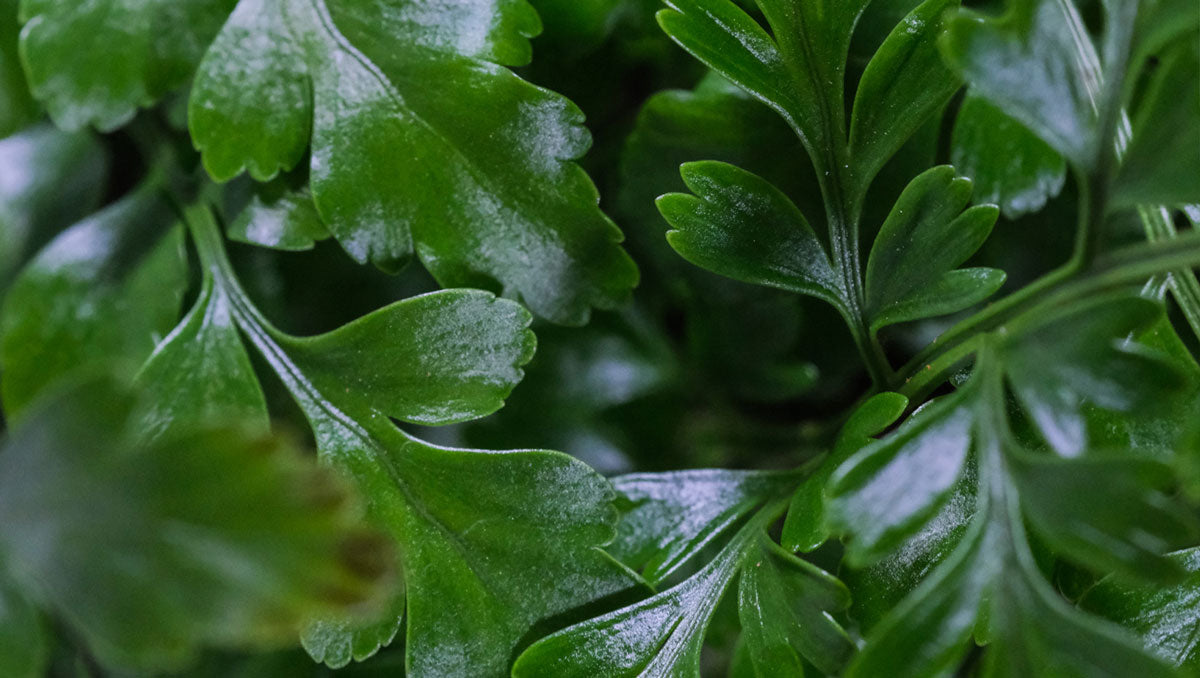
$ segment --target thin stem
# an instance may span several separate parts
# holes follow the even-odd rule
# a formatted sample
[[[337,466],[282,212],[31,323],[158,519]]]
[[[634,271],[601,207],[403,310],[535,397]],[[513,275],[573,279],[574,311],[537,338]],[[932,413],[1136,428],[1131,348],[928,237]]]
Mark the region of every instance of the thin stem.
[[[985,333],[1032,314],[1063,306],[1096,293],[1142,282],[1157,274],[1200,266],[1200,232],[1186,234],[1167,242],[1143,243],[1111,252],[1098,258],[1089,270],[1069,266],[1058,269],[996,304],[957,325],[941,337],[900,371],[904,384],[900,392],[911,397],[925,393],[940,382],[953,368],[972,354],[979,347],[974,343]]]

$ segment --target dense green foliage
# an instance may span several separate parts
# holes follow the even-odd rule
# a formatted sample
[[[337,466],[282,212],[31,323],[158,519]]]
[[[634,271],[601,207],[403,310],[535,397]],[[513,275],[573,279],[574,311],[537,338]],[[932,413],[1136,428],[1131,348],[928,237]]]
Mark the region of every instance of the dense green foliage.
[[[397,676],[436,678],[1167,677],[1200,675],[1200,285],[1200,16],[1192,0],[265,0],[0,0],[0,674],[3,678]]]

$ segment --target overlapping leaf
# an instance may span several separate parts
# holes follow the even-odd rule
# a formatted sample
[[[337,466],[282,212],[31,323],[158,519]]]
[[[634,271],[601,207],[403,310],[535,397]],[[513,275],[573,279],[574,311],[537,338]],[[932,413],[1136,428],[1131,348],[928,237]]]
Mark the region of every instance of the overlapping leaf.
[[[505,674],[510,651],[537,623],[633,585],[633,577],[596,547],[612,539],[616,517],[611,486],[586,466],[559,453],[540,451],[494,452],[445,448],[428,444],[396,428],[391,418],[427,424],[461,421],[494,411],[521,376],[520,366],[532,356],[533,336],[526,328],[531,317],[516,304],[479,291],[447,290],[398,302],[321,336],[300,338],[276,330],[244,295],[222,250],[216,224],[203,208],[189,211],[189,223],[205,267],[206,286],[198,307],[154,356],[172,365],[191,360],[186,354],[201,349],[215,351],[228,379],[239,379],[243,385],[220,390],[230,397],[209,408],[256,408],[256,388],[248,372],[231,368],[245,358],[229,341],[239,329],[281,379],[312,425],[321,457],[356,480],[366,499],[369,517],[388,530],[398,543],[407,599],[392,600],[393,614],[365,627],[333,618],[309,629],[305,644],[322,660],[338,666],[365,657],[392,639],[406,613],[408,671],[412,676],[457,675],[499,676]],[[172,385],[179,392],[203,392],[194,375]],[[536,576],[536,585],[516,572]],[[192,412],[175,412],[176,420]]]
[[[108,132],[127,123],[140,107],[150,106],[165,94],[188,81],[209,44],[237,0],[94,0],[86,2],[59,2],[55,0],[20,0],[22,21],[21,52],[32,90],[60,127],[73,130],[89,124]]]
[[[958,113],[951,141],[951,161],[956,169],[974,182],[976,198],[982,202],[999,204],[1003,214],[1010,219],[1037,211],[1062,190],[1066,177],[1066,164],[1062,157],[1023,125],[980,96],[968,92]]]
[[[956,312],[975,304],[997,291],[1006,279],[1002,271],[986,268],[957,268],[985,242],[998,215],[995,206],[983,205],[967,208],[972,188],[970,180],[957,176],[953,168],[943,165],[929,170],[914,179],[901,195],[878,233],[866,266],[866,308],[873,331],[889,324]]]
[[[219,426],[182,429],[148,443],[139,431],[139,400],[108,378],[97,378],[38,401],[0,451],[0,538],[13,579],[70,625],[106,665],[146,669],[172,669],[187,663],[202,646],[252,647],[288,641],[310,615],[352,609],[385,593],[393,558],[384,536],[361,525],[361,514],[338,477],[304,457],[285,440],[247,431],[231,419]]]
[[[310,178],[313,198],[324,223],[353,258],[395,271],[415,252],[443,286],[497,284],[541,315],[560,323],[583,323],[591,307],[613,307],[636,281],[636,269],[618,244],[621,232],[598,210],[596,190],[574,161],[590,144],[579,110],[563,98],[524,82],[503,66],[524,64],[530,57],[528,38],[541,28],[535,11],[523,0],[458,3],[414,2],[347,3],[343,1],[241,0],[201,64],[190,102],[189,127],[211,175],[223,181],[245,170],[261,181],[297,164],[311,144]]]
[[[61,233],[27,265],[6,295],[0,319],[0,363],[5,373],[0,389],[7,416],[16,419],[41,391],[57,379],[97,361],[124,360],[131,369],[144,360],[177,319],[185,280],[184,254],[179,229],[163,229],[174,221],[153,180],[137,191]]]
[[[682,582],[647,599],[565,629],[540,640],[522,654],[512,669],[514,678],[549,676],[602,676],[612,678],[697,678],[700,674],[700,655],[705,632],[718,603],[735,577],[740,575],[739,596],[740,615],[747,634],[746,644],[754,662],[783,674],[800,666],[800,657],[825,669],[836,670],[853,650],[852,642],[827,613],[844,607],[849,603],[844,587],[835,578],[781,550],[762,530],[777,517],[784,504],[762,495],[759,500],[771,502],[756,511],[711,561]]]

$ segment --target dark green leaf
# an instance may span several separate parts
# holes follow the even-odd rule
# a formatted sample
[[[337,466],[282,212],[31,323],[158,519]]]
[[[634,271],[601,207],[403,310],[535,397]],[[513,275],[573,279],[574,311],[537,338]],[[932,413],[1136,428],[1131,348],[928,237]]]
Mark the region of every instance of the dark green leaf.
[[[790,200],[766,181],[746,171],[724,163],[709,161],[688,163],[680,168],[684,180],[695,195],[676,193],[659,197],[658,207],[674,230],[668,233],[668,241],[685,258],[695,264],[735,279],[813,295],[839,307],[844,305],[840,279],[835,274],[825,250],[804,217]]]
[[[853,603],[850,614],[864,629],[869,631],[910,594],[951,554],[963,539],[974,515],[977,492],[977,474],[973,462],[959,481],[950,497],[939,510],[921,529],[906,540],[890,554],[866,567],[861,568],[843,567],[838,574],[852,591]]]
[[[1006,218],[1012,219],[1039,210],[1062,190],[1066,176],[1066,164],[1062,157],[1023,125],[973,91],[965,97],[957,117],[951,141],[951,161],[957,170],[974,181],[976,199],[981,202],[998,204]]]
[[[1200,49],[1194,36],[1181,42],[1162,57],[1133,122],[1133,139],[1125,156],[1113,190],[1112,202],[1116,205],[1156,204],[1177,205],[1190,202],[1200,202],[1200,154],[1189,151],[1200,147],[1200,88],[1195,86],[1200,79]]]
[[[249,433],[234,422],[164,437],[151,444],[137,442],[136,401],[107,378],[88,381],[33,408],[0,454],[0,538],[13,576],[77,629],[97,656],[116,666],[167,668],[181,666],[202,645],[257,646],[291,639],[308,615],[351,608],[381,595],[392,558],[381,536],[362,527],[355,507],[336,475],[318,467],[283,440]]]
[[[862,193],[883,166],[933,113],[941,108],[959,88],[960,82],[957,76],[945,66],[935,40],[943,31],[943,19],[949,8],[958,6],[959,0],[926,0],[898,23],[868,64],[858,86],[850,125],[849,146],[856,179]]]
[[[865,279],[868,311],[873,329],[895,322],[916,319],[960,310],[985,298],[996,291],[1005,279],[1003,273],[992,269],[969,269],[953,271],[982,245],[989,235],[998,215],[995,206],[984,205],[967,208],[972,188],[970,180],[957,176],[952,166],[940,166],[929,170],[915,178],[902,193],[877,236],[868,260]]]
[[[248,205],[230,225],[227,232],[231,239],[283,250],[310,250],[317,242],[330,236],[322,221],[310,194],[307,189],[291,190],[278,180],[266,184],[256,191]]]
[[[1081,36],[1073,5],[1055,0],[1014,0],[1003,18],[990,19],[970,11],[962,11],[950,21],[942,42],[943,51],[951,65],[962,72],[974,92],[1020,122],[1078,167],[1090,168],[1098,148],[1096,116],[1088,88],[1092,75],[1079,60],[1074,41],[1088,39],[1085,33]]]
[[[1180,367],[1162,355],[1134,341],[1134,334],[1149,327],[1163,315],[1160,302],[1128,293],[1120,293],[1087,301],[1053,315],[1040,317],[1041,326],[1021,330],[1005,358],[1005,369],[1014,392],[1052,449],[1064,456],[1078,456],[1088,445],[1083,407],[1085,402],[1104,409],[1123,412],[1162,404],[1164,398],[1178,392],[1188,382]]]
[[[721,536],[755,509],[794,486],[798,479],[796,474],[715,470],[693,470],[667,473],[644,473],[621,476],[612,481],[627,508],[614,543],[607,549],[625,563],[641,570],[647,581],[654,585],[663,581],[715,539]]]
[[[1137,633],[1148,647],[1173,664],[1195,670],[1200,668],[1200,648],[1197,644],[1200,610],[1200,547],[1172,553],[1168,558],[1188,574],[1179,584],[1167,586],[1134,586],[1114,576],[1107,577],[1087,592],[1080,602],[1082,608],[1101,615]]]
[[[836,141],[829,136],[832,125],[844,130],[844,87],[845,65],[851,35],[855,23],[867,4],[866,0],[849,0],[833,3],[762,0],[759,4],[772,30],[770,34],[731,0],[671,0],[667,3],[672,9],[659,12],[659,22],[670,37],[700,60],[776,110],[800,136],[820,173],[841,170],[825,161],[825,150]]]
[[[0,362],[5,372],[0,388],[7,416],[17,418],[40,391],[74,370],[91,366],[96,361],[126,360],[132,369],[146,357],[177,320],[185,276],[182,240],[177,229],[166,230],[174,219],[152,185],[147,185],[132,195],[81,222],[59,235],[25,268],[6,296],[0,319]]]
[[[789,619],[792,626],[784,632],[784,638],[759,636],[753,643],[760,660],[768,646],[778,650],[778,642],[796,643],[796,651],[824,666],[836,666],[851,649],[846,635],[828,616],[828,609],[843,607],[848,602],[844,588],[833,577],[782,552],[777,545],[760,543],[768,539],[762,531],[777,515],[782,506],[777,502],[757,512],[708,564],[678,585],[642,601],[567,628],[538,641],[518,658],[512,672],[514,678],[699,678],[702,642],[719,600],[737,573],[761,566],[769,569],[752,575],[744,593],[744,623],[760,624],[765,617]],[[765,601],[762,596],[780,592],[789,599]],[[767,557],[784,560],[767,563]]]
[[[18,49],[18,42],[20,27],[18,20],[18,0],[0,0],[0,139],[37,120],[38,109],[29,92],[20,61]]]
[[[1153,580],[1166,580],[1181,574],[1177,564],[1163,555],[1200,535],[1200,525],[1183,504],[1172,499],[1164,492],[1171,480],[1171,470],[1158,462],[1117,457],[1068,460],[1043,456],[1022,455],[1011,467],[1013,479],[1021,495],[1023,507],[1031,524],[1055,549],[1079,563],[1102,572],[1115,570],[1128,577],[1141,577]]]
[[[143,435],[153,438],[173,428],[201,423],[240,421],[258,431],[267,431],[269,426],[265,399],[234,324],[230,299],[224,288],[214,284],[211,276],[206,276],[197,302],[179,325],[159,344],[138,375],[138,383],[148,394],[141,421]]]
[[[410,298],[374,312],[327,334],[304,338],[277,336],[278,342],[320,392],[342,391],[337,398],[342,407],[357,413],[384,416],[426,425],[447,424],[478,418],[498,409],[524,372],[519,368],[533,357],[535,338],[527,329],[532,317],[518,305],[477,290],[448,290]]]
[[[21,36],[21,52],[33,93],[43,103],[58,126],[72,130],[91,124],[103,131],[114,130],[129,121],[140,107],[147,107],[189,79],[209,42],[219,29],[236,0],[97,0],[93,2],[60,2],[56,0],[21,0],[21,15],[26,24]]]
[[[0,182],[0,297],[22,265],[62,228],[82,218],[96,208],[100,200],[107,167],[106,160],[94,136],[86,132],[64,133],[47,124],[32,127],[0,141],[0,165],[7,180]]]
[[[617,518],[612,487],[592,470],[565,455],[546,451],[493,452],[432,446],[398,429],[388,415],[429,422],[456,421],[494,410],[516,382],[532,347],[527,314],[516,304],[479,291],[448,290],[398,302],[332,332],[312,338],[295,338],[272,327],[244,294],[226,258],[214,219],[205,209],[191,209],[187,218],[203,262],[230,298],[236,324],[282,381],[311,424],[321,457],[354,479],[366,499],[369,517],[389,531],[399,545],[405,588],[407,669],[412,676],[469,675],[490,678],[505,675],[512,649],[541,622],[632,586],[635,577],[597,548],[613,538]],[[366,657],[394,635],[399,619],[389,617],[367,626],[341,625],[338,617],[310,630],[306,642],[331,663]],[[389,609],[400,610],[401,601],[392,599]]]
[[[781,539],[782,546],[789,551],[811,551],[825,542],[831,534],[826,518],[826,491],[829,480],[835,469],[861,449],[874,441],[874,436],[880,434],[898,420],[907,408],[908,399],[899,393],[885,392],[874,396],[861,405],[844,424],[830,454],[803,483],[793,496],[783,528]]]
[[[825,673],[835,674],[856,650],[847,633],[828,615],[849,607],[850,595],[845,586],[833,576],[785,551],[764,533],[759,533],[758,548],[747,551],[741,573],[738,600],[745,645],[758,675],[763,678],[804,678],[802,657]]]
[[[918,527],[931,517],[948,498],[966,466],[973,414],[971,390],[960,390],[915,416],[886,438],[870,444],[852,457],[835,472],[830,481],[829,490],[831,497],[828,508],[831,524],[853,536],[847,545],[847,559],[853,565],[861,565],[877,559],[895,548]]]
[[[50,644],[39,610],[10,582],[0,579],[0,674],[10,678],[40,678],[44,677],[49,658]]]
[[[415,3],[365,3],[242,0],[201,64],[190,103],[189,126],[211,175],[225,181],[246,169],[260,181],[298,163],[311,139],[311,186],[318,213],[351,257],[395,272],[415,252],[443,286],[494,286],[523,300],[536,313],[559,323],[582,324],[592,306],[610,308],[620,302],[637,280],[636,267],[619,246],[620,230],[598,210],[596,189],[574,162],[590,144],[580,111],[562,97],[524,82],[499,64],[521,64],[529,59],[528,37],[540,29],[536,14],[526,2]]]

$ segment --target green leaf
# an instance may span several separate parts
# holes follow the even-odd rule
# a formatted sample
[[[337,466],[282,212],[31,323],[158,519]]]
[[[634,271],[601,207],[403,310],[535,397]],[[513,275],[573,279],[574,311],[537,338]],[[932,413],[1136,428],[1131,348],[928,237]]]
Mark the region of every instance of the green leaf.
[[[861,565],[877,559],[895,548],[918,527],[929,519],[948,498],[966,466],[973,415],[971,390],[961,390],[915,415],[892,435],[868,445],[839,467],[830,480],[829,520],[837,529],[853,535],[847,545],[847,560],[853,565]]]
[[[816,182],[807,163],[798,167],[795,159],[805,152],[796,136],[779,116],[724,78],[710,71],[692,91],[668,90],[652,95],[640,109],[635,127],[626,141],[621,158],[621,183],[617,198],[617,213],[647,278],[644,294],[655,288],[652,273],[670,277],[695,273],[695,267],[684,264],[663,238],[663,219],[655,207],[655,198],[666,192],[687,190],[679,171],[680,164],[698,159],[719,160],[741,167],[765,179],[796,201],[802,213],[821,214],[823,209]]]
[[[1050,198],[1057,196],[1065,184],[1066,164],[1061,156],[1024,126],[972,90],[968,92],[958,113],[951,139],[951,162],[960,173],[974,181],[976,199],[981,202],[998,204],[1005,217],[1011,219],[1040,210]]]
[[[1098,122],[1088,90],[1090,71],[1080,62],[1074,45],[1076,40],[1089,40],[1073,30],[1073,6],[1054,0],[1015,0],[1002,18],[991,19],[973,12],[962,11],[950,20],[942,42],[943,51],[950,65],[961,72],[975,93],[1023,124],[1078,168],[1090,168],[1100,143],[1096,138]]]
[[[996,291],[1004,281],[1004,273],[992,269],[953,270],[975,253],[987,238],[998,216],[995,206],[983,205],[967,208],[972,188],[970,180],[957,176],[952,166],[940,166],[926,171],[914,179],[902,193],[880,230],[869,256],[865,278],[868,313],[874,330],[891,323],[958,311],[980,301]]]
[[[956,74],[946,67],[938,51],[936,39],[944,30],[944,17],[950,8],[959,6],[958,0],[926,0],[896,25],[867,65],[858,86],[850,124],[849,141],[850,156],[854,164],[856,180],[862,193],[883,166],[933,113],[946,104],[961,84]]]
[[[1163,310],[1160,302],[1129,293],[1117,293],[1082,302],[1052,315],[1039,317],[1040,325],[1020,329],[1005,359],[1005,369],[1014,392],[1050,447],[1063,457],[1079,456],[1088,446],[1085,403],[1111,411],[1125,412],[1157,406],[1188,383],[1179,366],[1163,355],[1133,341],[1133,335],[1150,327],[1162,317]]]
[[[261,186],[253,195],[250,202],[228,227],[227,234],[233,240],[283,250],[295,251],[311,249],[315,243],[330,236],[307,189],[290,190],[283,181],[275,180]]]
[[[636,268],[618,244],[622,234],[597,208],[597,192],[585,173],[574,162],[590,144],[580,111],[564,98],[526,83],[500,64],[518,65],[529,60],[528,37],[541,28],[536,15],[526,2],[431,3],[242,0],[202,62],[190,102],[189,127],[211,175],[222,181],[245,170],[261,181],[298,163],[311,139],[311,188],[316,207],[329,230],[356,262],[371,261],[388,271],[398,270],[414,251],[443,286],[495,286],[525,302],[535,313],[559,323],[583,324],[592,306],[610,308],[620,303],[637,280]]]
[[[850,593],[843,584],[831,575],[785,551],[764,533],[759,533],[758,549],[747,551],[741,573],[738,596],[739,612],[744,636],[743,641],[759,677],[804,677],[802,657],[826,674],[836,673],[854,652],[855,646],[846,633],[829,615],[834,612],[846,609],[850,603]]]
[[[127,123],[140,107],[148,107],[190,78],[205,49],[231,10],[234,0],[97,0],[93,2],[60,2],[56,0],[21,0],[21,17],[26,24],[21,36],[21,53],[33,94],[44,104],[57,125],[70,131],[92,124],[102,131],[111,131]]]
[[[15,180],[0,181],[0,297],[4,294],[20,267],[62,228],[89,214],[100,201],[108,163],[95,137],[86,132],[66,133],[48,125],[37,125],[0,141],[0,167],[4,167],[5,175]],[[73,198],[64,201],[65,194]]]
[[[38,115],[38,109],[29,91],[21,66],[18,49],[18,42],[20,27],[18,20],[18,0],[0,0],[0,138],[6,137],[36,120]]]
[[[149,355],[157,342],[177,320],[185,278],[184,254],[179,229],[166,229],[175,220],[152,183],[61,233],[25,268],[8,293],[0,313],[0,362],[5,372],[0,388],[7,416],[17,419],[37,394],[67,374],[100,361],[125,360],[132,369]]]
[[[1114,184],[1112,200],[1114,205],[1160,204],[1173,205],[1200,201],[1200,154],[1182,150],[1200,147],[1200,89],[1193,85],[1200,80],[1200,48],[1193,37],[1180,42],[1161,58],[1133,121],[1133,138]]]
[[[200,646],[255,647],[291,639],[308,615],[353,608],[386,592],[391,557],[382,536],[361,526],[358,512],[335,474],[319,468],[283,440],[250,433],[232,421],[219,428],[197,428],[148,443],[138,442],[136,399],[107,378],[88,380],[32,409],[0,454],[0,537],[12,576],[78,631],[95,654],[108,664],[134,668],[176,668],[191,660]]]
[[[201,423],[240,421],[257,431],[269,431],[266,402],[234,323],[230,300],[226,291],[206,276],[196,303],[177,327],[157,347],[138,373],[138,382],[148,395],[141,416],[142,433],[149,438],[156,437],[171,429]]]
[[[1165,659],[1178,666],[1193,670],[1200,668],[1200,648],[1197,644],[1197,630],[1200,620],[1200,548],[1191,548],[1168,555],[1169,559],[1187,573],[1187,577],[1177,584],[1168,586],[1133,585],[1115,576],[1106,577],[1086,593],[1079,603],[1082,608],[1098,614],[1136,632],[1148,647]]]
[[[770,27],[771,34],[730,0],[670,0],[657,18],[668,35],[691,54],[777,111],[801,138],[820,174],[835,170],[825,159],[825,151],[837,140],[830,138],[831,125],[844,130],[844,83],[846,59],[853,26],[867,4],[866,0],[848,0],[834,3],[763,0],[758,3]]]
[[[589,467],[560,453],[541,451],[497,452],[439,447],[424,442],[395,427],[390,416],[429,423],[456,421],[494,411],[518,379],[532,349],[528,314],[513,302],[472,290],[448,290],[398,302],[331,332],[311,338],[292,337],[271,326],[245,295],[226,257],[214,219],[203,207],[188,212],[188,221],[203,264],[230,299],[235,323],[282,381],[313,427],[320,457],[355,480],[366,501],[369,517],[396,539],[405,586],[407,671],[412,676],[469,675],[488,678],[504,676],[514,647],[540,623],[632,586],[635,578],[597,547],[613,539],[617,517],[612,487]],[[331,664],[368,656],[396,632],[398,616],[363,625],[338,626],[342,618],[328,617],[305,638]],[[395,612],[403,604],[395,597],[388,605]]]
[[[406,299],[376,311],[328,333],[313,337],[300,338],[278,335],[276,340],[319,392],[345,391],[336,398],[342,407],[357,413],[383,416],[426,425],[454,423],[482,417],[500,408],[512,388],[524,376],[520,367],[534,356],[535,338],[527,328],[532,318],[518,305],[485,292],[473,290],[448,290]]]
[[[964,538],[974,515],[977,492],[977,475],[975,464],[971,462],[955,487],[950,497],[927,523],[892,552],[872,564],[862,568],[844,567],[839,571],[839,575],[851,591],[853,599],[850,615],[865,631],[869,631],[910,594],[954,551]]]
[[[756,573],[747,586],[744,623],[769,616],[776,620],[781,614],[792,621],[784,642],[795,643],[797,652],[823,666],[834,666],[852,650],[843,631],[829,618],[825,603],[837,609],[848,602],[844,589],[833,577],[782,552],[777,545],[766,545],[764,528],[778,516],[783,504],[777,501],[760,510],[742,526],[711,562],[676,586],[644,600],[556,632],[535,643],[518,658],[511,673],[514,678],[576,678],[699,678],[701,650],[705,631],[723,594],[737,574],[764,565],[772,571]],[[763,594],[782,590],[789,599],[786,609],[761,599]],[[777,650],[780,638],[758,637]],[[766,564],[764,558],[779,558],[783,561]],[[756,651],[767,647],[755,640]]]
[[[1088,458],[1072,460],[1026,455],[1017,457],[1011,469],[1030,523],[1056,550],[1085,566],[1101,572],[1116,571],[1127,577],[1140,577],[1153,581],[1168,580],[1181,574],[1176,562],[1163,555],[1185,544],[1200,534],[1200,524],[1183,504],[1171,499],[1167,493],[1172,475],[1169,467],[1155,461],[1124,458]]]
[[[13,678],[40,678],[45,675],[49,659],[50,642],[38,609],[10,582],[0,579],[0,674]]]
[[[874,441],[874,437],[881,433],[900,418],[908,406],[908,399],[899,393],[885,392],[871,397],[853,412],[840,431],[832,450],[794,494],[783,526],[781,545],[788,551],[812,551],[825,542],[831,534],[826,518],[827,507],[826,489],[833,471],[855,453]]]
[[[82,218],[97,207],[102,196],[107,169],[106,157],[95,137],[87,132],[64,133],[47,124],[31,127],[0,141],[0,164],[7,176],[21,180],[0,182],[0,297],[4,292],[19,268],[62,228]],[[70,200],[63,200],[64,195],[72,196]]]
[[[657,206],[674,230],[668,233],[668,241],[684,258],[701,267],[732,278],[815,296],[840,308],[845,305],[840,279],[835,273],[824,248],[803,216],[791,201],[772,185],[745,170],[720,162],[709,161],[687,163],[681,167],[681,176],[695,195],[676,193],[660,197]]]
[[[796,474],[773,472],[745,472],[721,470],[692,470],[667,473],[640,473],[616,477],[613,484],[626,508],[615,540],[607,549],[623,562],[640,570],[647,581],[653,585],[662,582],[698,553],[764,503],[794,487],[798,479]]]

